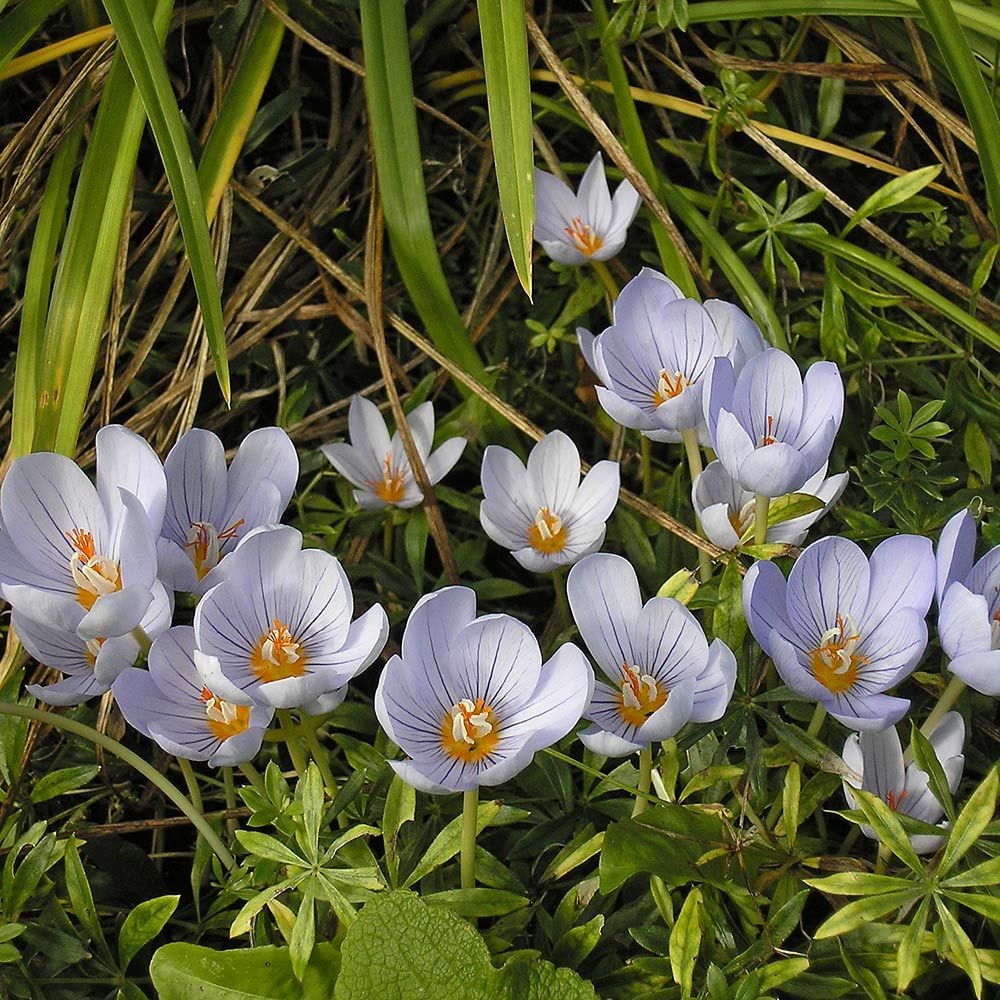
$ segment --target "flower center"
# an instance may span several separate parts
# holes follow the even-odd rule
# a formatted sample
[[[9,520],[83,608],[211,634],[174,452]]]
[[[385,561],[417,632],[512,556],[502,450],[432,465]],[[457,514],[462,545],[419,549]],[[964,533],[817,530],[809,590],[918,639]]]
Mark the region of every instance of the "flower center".
[[[604,243],[603,238],[594,231],[591,226],[583,222],[579,216],[573,218],[570,225],[564,228],[574,247],[588,258],[603,247]]]
[[[776,443],[777,440],[773,433],[774,431],[774,417],[769,415],[766,417],[767,427],[767,433],[762,437],[761,446],[767,446]]]
[[[991,617],[991,647],[994,651],[1000,649],[1000,607]]]
[[[728,517],[730,523],[739,538],[742,538],[743,534],[752,523],[755,509],[755,501],[751,500],[746,503],[737,511],[730,509]]]
[[[528,529],[527,536],[529,544],[537,551],[543,554],[554,554],[563,550],[567,542],[567,536],[566,529],[561,519],[547,508],[543,506],[538,511],[534,520]]]
[[[77,590],[77,602],[88,611],[92,609],[98,598],[121,589],[121,578],[119,564],[95,552],[95,543],[91,533],[79,528],[75,528],[66,534],[74,548],[70,561],[70,571]]]
[[[306,656],[300,649],[300,643],[295,639],[287,626],[275,617],[273,627],[259,638],[250,656],[251,669],[262,682],[266,683],[293,677],[299,677],[305,674]]]
[[[374,491],[377,497],[385,503],[396,504],[403,500],[405,496],[405,473],[402,468],[393,466],[391,454],[386,454],[384,461],[384,471],[382,480],[367,480],[364,484]]]
[[[887,804],[892,811],[898,811],[904,798],[908,795],[908,789],[898,793],[893,790],[887,791],[885,799]]]
[[[105,641],[103,637],[89,639],[86,643],[84,658],[92,670],[96,665],[96,660]]]
[[[223,741],[246,730],[249,725],[250,707],[236,705],[213,694],[207,687],[203,687],[199,696],[205,705],[205,712],[208,722],[208,727],[216,738]]]
[[[441,744],[446,753],[465,763],[474,763],[490,756],[496,748],[499,741],[499,728],[491,707],[481,698],[474,700],[464,698],[458,702],[444,715],[440,733]]]
[[[621,667],[625,675],[618,698],[619,712],[623,720],[629,725],[637,728],[644,724],[648,717],[664,705],[668,697],[668,692],[654,677],[645,673],[641,674],[624,662]]]
[[[187,532],[185,544],[199,580],[203,579],[218,563],[220,558],[221,543],[237,538],[239,529],[246,521],[241,518],[219,533],[213,524],[205,522],[193,522]]]
[[[687,377],[680,370],[671,373],[664,369],[660,373],[659,379],[652,394],[652,404],[657,407],[669,399],[677,397],[691,384]]]
[[[854,631],[853,623],[838,614],[836,620],[837,624],[823,633],[820,639],[820,645],[809,653],[811,671],[816,680],[833,694],[840,694],[851,690],[857,681],[860,667],[869,663],[868,657],[855,651],[861,637]]]

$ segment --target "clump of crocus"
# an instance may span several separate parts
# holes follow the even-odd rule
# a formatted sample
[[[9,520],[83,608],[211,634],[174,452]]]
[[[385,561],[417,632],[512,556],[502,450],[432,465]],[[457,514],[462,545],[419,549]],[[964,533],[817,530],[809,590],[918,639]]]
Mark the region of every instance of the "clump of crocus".
[[[349,429],[350,443],[336,443],[323,446],[323,453],[339,472],[355,486],[354,497],[358,504],[368,510],[379,510],[388,507],[410,508],[422,503],[423,495],[415,479],[404,449],[398,430],[390,437],[384,420],[376,405],[359,394],[352,399],[349,411]],[[460,437],[450,438],[432,453],[434,422],[433,404],[428,401],[415,408],[406,419],[431,484],[439,482],[458,462],[467,441]]]
[[[930,789],[927,774],[914,763],[905,764],[901,744],[895,726],[878,732],[855,733],[848,737],[842,753],[844,761],[859,777],[845,779],[844,790],[849,807],[853,809],[857,804],[850,788],[860,788],[882,799],[893,811],[931,825],[939,824],[944,812],[943,806]],[[965,734],[964,720],[958,712],[948,712],[927,739],[940,764],[952,794],[957,789],[964,767],[963,749]],[[930,835],[916,835],[909,838],[916,853],[931,853],[941,846],[943,838]],[[866,837],[877,840],[877,835],[871,827],[864,825],[860,828]]]
[[[656,270],[645,268],[625,286],[615,304],[613,324],[597,337],[580,328],[577,333],[584,358],[604,384],[596,389],[602,407],[618,424],[637,429],[653,440],[678,442],[686,430],[698,429],[704,444],[703,392],[710,363],[717,357],[731,358],[737,371],[750,358],[764,349],[764,341],[756,325],[736,306],[716,299],[702,303],[686,298],[675,284]]]
[[[513,777],[530,763],[535,752],[563,738],[575,726],[593,691],[594,677],[583,653],[573,644],[564,644],[543,664],[538,642],[526,625],[504,613],[477,617],[475,592],[466,587],[449,587],[421,598],[410,614],[403,634],[401,654],[390,658],[381,674],[375,698],[376,715],[387,734],[407,754],[408,760],[389,762],[402,779],[417,789],[430,793],[469,792],[483,785],[496,785]]]
[[[639,195],[627,180],[622,181],[612,198],[605,174],[602,155],[599,151],[588,165],[576,196],[565,182],[537,168],[534,175],[536,212],[534,236],[551,259],[561,264],[581,264],[591,261],[605,261],[615,256],[624,245],[628,228],[637,213],[640,203]]]
[[[721,548],[730,550],[738,547],[742,538],[754,527],[755,496],[731,477],[721,462],[717,460],[710,463],[696,479],[692,488],[692,503],[707,538]],[[825,462],[820,470],[804,482],[798,492],[816,497],[823,503],[822,507],[810,513],[772,525],[767,529],[766,542],[800,545],[805,538],[809,528],[835,504],[847,486],[849,475],[845,473],[827,477],[827,466]]]
[[[606,756],[622,756],[641,750],[653,742],[669,739],[689,722],[711,722],[723,717],[732,695],[736,676],[736,660],[731,650],[718,638],[709,644],[700,623],[683,604],[671,598],[653,597],[643,605],[636,572],[628,561],[616,555],[599,553],[586,557],[570,571],[566,590],[574,620],[585,644],[610,683],[596,682],[593,698],[583,715],[594,724],[579,735],[589,749]]]
[[[172,589],[202,595],[221,579],[215,567],[253,528],[278,522],[293,494],[299,467],[296,451],[287,434],[277,427],[253,430],[241,443],[227,471],[224,447],[214,432],[191,428],[170,451],[164,464],[167,488],[167,505],[157,549],[160,577]]]
[[[311,715],[331,711],[342,702],[348,681],[375,661],[388,638],[388,621],[384,609],[376,604],[352,623],[353,595],[346,574],[337,558],[320,550],[302,550],[302,535],[291,527],[260,528],[245,538],[224,562],[225,579],[202,598],[195,610],[196,662],[207,687],[220,697],[235,704],[263,704],[280,709],[297,708]]]
[[[600,548],[605,536],[606,523],[617,503],[621,473],[617,463],[605,460],[597,463],[580,482],[581,465],[579,453],[573,441],[558,429],[544,436],[530,451],[526,467],[509,449],[494,445],[486,447],[482,468],[482,482],[485,498],[480,507],[480,521],[490,538],[511,551],[517,561],[527,569],[537,572],[549,571],[567,565]]]
[[[942,648],[949,659],[949,670],[973,689],[990,696],[1000,695],[1000,546],[994,548],[974,563],[976,531],[974,518],[966,509],[951,518],[942,530],[937,551],[939,612],[938,629]]]
[[[259,751],[265,731],[274,713],[272,708],[232,702],[211,689],[195,663],[195,632],[190,626],[176,626],[158,638],[149,650],[148,671],[130,667],[115,680],[112,690],[122,715],[131,726],[177,757],[207,762],[213,766],[228,766],[249,761]]]
[[[713,363],[704,400],[706,418],[712,447],[730,476],[749,492],[767,497],[777,497],[800,490],[805,482],[826,465],[843,414],[844,390],[838,367],[829,361],[812,364],[803,380],[793,359],[778,349],[769,349],[750,359],[738,374],[732,362],[722,357]]]
[[[156,541],[163,518],[166,495],[164,472],[158,457],[141,437],[120,425],[103,427],[96,436],[97,468],[96,488],[73,460],[50,452],[23,456],[13,463],[0,490],[0,580],[5,598],[20,615],[55,630],[74,631],[85,640],[122,636],[139,626],[153,601],[157,577]]]
[[[856,730],[880,730],[896,723],[908,710],[910,701],[883,693],[911,673],[926,647],[928,636],[925,618],[934,592],[934,557],[929,539],[901,534],[879,544],[868,561],[857,544],[839,537],[823,538],[808,546],[795,562],[787,581],[773,562],[759,561],[748,571],[743,588],[744,615],[755,638],[772,660],[785,683],[796,693],[816,701],[843,724]]]

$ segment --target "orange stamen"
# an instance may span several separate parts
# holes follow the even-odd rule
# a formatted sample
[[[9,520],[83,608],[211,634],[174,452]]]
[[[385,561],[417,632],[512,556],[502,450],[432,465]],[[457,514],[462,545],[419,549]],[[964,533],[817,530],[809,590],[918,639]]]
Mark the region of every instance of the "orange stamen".
[[[576,249],[589,258],[604,246],[603,238],[597,234],[594,230],[579,217],[573,217],[570,226],[564,227],[565,231]]]

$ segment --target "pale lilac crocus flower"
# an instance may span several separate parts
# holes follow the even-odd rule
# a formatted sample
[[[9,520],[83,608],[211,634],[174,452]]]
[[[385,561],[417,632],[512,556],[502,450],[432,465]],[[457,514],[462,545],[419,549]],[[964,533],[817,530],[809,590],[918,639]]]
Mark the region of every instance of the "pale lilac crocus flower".
[[[536,213],[534,235],[549,257],[558,263],[578,265],[591,261],[605,261],[615,256],[624,246],[628,228],[640,207],[640,197],[629,181],[623,180],[612,199],[605,174],[602,155],[599,151],[591,161],[582,179],[578,194],[574,194],[567,184],[551,174],[536,168],[534,175]]]
[[[170,588],[201,596],[221,579],[215,568],[246,534],[258,526],[277,523],[290,500],[298,477],[299,462],[294,446],[285,431],[273,426],[252,431],[241,443],[227,471],[223,444],[215,433],[197,428],[189,430],[170,451],[164,464],[167,487],[167,504],[161,535],[157,543],[160,576]]]
[[[708,465],[696,479],[692,488],[692,504],[708,539],[721,548],[731,550],[739,547],[741,538],[753,527],[755,508],[755,496],[730,477],[720,461],[716,460]],[[767,543],[801,544],[811,526],[831,509],[845,490],[849,477],[848,472],[828,477],[825,462],[818,472],[805,481],[797,492],[813,496],[823,502],[823,506],[812,513],[790,519],[767,528]]]
[[[265,731],[273,715],[273,709],[264,706],[238,704],[221,697],[208,686],[195,664],[195,630],[188,626],[176,626],[157,639],[149,650],[148,671],[129,667],[115,680],[112,689],[122,715],[131,726],[174,756],[208,763],[213,766],[230,766],[251,760],[259,751]]]
[[[51,705],[72,706],[107,692],[120,673],[135,663],[142,649],[134,634],[105,638],[85,638],[72,631],[56,629],[34,621],[14,611],[10,620],[15,632],[27,652],[41,664],[59,671],[65,675],[62,679],[46,685],[25,685],[29,694]],[[147,639],[155,639],[170,627],[173,610],[172,596],[158,580],[152,586],[153,599],[139,626]]]
[[[339,472],[355,486],[354,497],[358,504],[366,510],[379,510],[388,507],[411,508],[423,502],[423,495],[415,479],[398,430],[390,437],[384,420],[376,405],[360,395],[354,395],[349,410],[349,427],[350,443],[338,443],[322,446],[323,453]],[[457,463],[466,445],[466,439],[459,437],[449,438],[436,451],[431,451],[434,434],[434,405],[428,401],[415,408],[406,418],[431,485],[438,483]]]
[[[571,643],[563,644],[544,665],[538,642],[526,625],[504,613],[476,617],[476,593],[466,587],[449,587],[425,596],[414,606],[403,633],[401,655],[390,657],[381,675],[375,697],[376,714],[387,735],[407,754],[408,760],[388,762],[404,781],[420,791],[441,794],[497,785],[515,776],[530,763],[535,752],[557,742],[575,726],[593,691],[594,675],[583,653]]]
[[[530,451],[526,467],[509,449],[494,445],[486,447],[482,468],[482,483],[485,498],[480,507],[480,520],[485,531],[492,540],[508,549],[522,566],[534,572],[546,572],[565,566],[600,548],[605,536],[606,524],[617,502],[620,483],[619,464],[607,460],[596,463],[581,482],[581,466],[579,453],[573,441],[563,432],[556,430],[543,437]]]
[[[103,427],[96,436],[97,467],[96,488],[71,458],[49,452],[23,456],[13,463],[0,489],[0,584],[5,598],[20,615],[55,630],[75,631],[83,638],[124,636],[139,626],[153,601],[157,572],[155,541],[163,519],[166,492],[161,460],[140,436],[120,425]]]
[[[584,715],[594,724],[579,734],[586,747],[605,756],[623,756],[675,735],[688,722],[711,722],[723,717],[735,687],[736,663],[732,650],[717,638],[710,645],[700,624],[687,608],[675,599],[655,597],[643,604],[636,572],[628,561],[614,554],[598,553],[581,560],[569,573],[567,593],[572,614],[583,640],[610,684],[597,681],[592,699]]]
[[[893,811],[931,825],[939,824],[945,810],[930,788],[927,774],[914,763],[906,765],[896,727],[890,727],[880,732],[853,733],[845,743],[842,756],[848,766],[861,780],[845,778],[844,789],[849,808],[856,808],[857,803],[850,788],[860,788],[882,799]],[[961,715],[953,711],[944,716],[928,739],[945,775],[950,791],[954,793],[960,781],[964,766],[963,748],[965,735],[965,726]],[[944,843],[944,838],[931,835],[916,835],[909,838],[916,853],[932,853]],[[871,827],[864,825],[860,828],[865,836],[877,841],[877,835]]]
[[[926,647],[928,636],[925,620],[934,592],[934,559],[930,540],[915,535],[898,535],[878,544],[869,561],[857,544],[839,537],[827,537],[810,544],[794,564],[787,582],[773,562],[757,561],[748,572],[743,585],[743,608],[748,625],[761,648],[772,658],[781,678],[793,692],[818,702],[844,725],[857,730],[881,730],[900,721],[911,702],[883,693],[912,672]]]
[[[951,518],[942,530],[937,550],[939,611],[938,630],[942,648],[949,659],[948,669],[970,687],[989,696],[1000,696],[1000,546],[994,548],[974,563],[976,532],[975,520],[966,509]]]
[[[828,462],[832,445],[843,416],[844,390],[838,367],[829,361],[812,364],[803,380],[793,359],[781,350],[769,349],[749,360],[738,374],[729,359],[714,360],[703,402],[712,446],[730,476],[750,492],[773,498],[797,491]]]
[[[595,388],[602,407],[618,424],[639,430],[652,440],[678,442],[686,431],[697,430],[702,443],[708,442],[703,413],[703,394],[711,361],[718,357],[730,358],[736,370],[765,348],[763,337],[753,321],[736,306],[716,299],[701,303],[684,297],[679,288],[665,275],[646,267],[623,288],[614,306],[613,324],[596,338],[582,328],[577,331],[581,350],[587,363],[604,384]]]
[[[337,557],[320,550],[302,550],[302,535],[291,527],[259,528],[243,539],[222,565],[226,578],[203,597],[195,610],[196,661],[207,686],[218,696],[236,704],[263,704],[280,709],[297,708],[311,715],[333,710],[343,699],[348,681],[373,663],[388,638],[388,620],[382,605],[376,605],[352,622],[354,603],[349,581]]]

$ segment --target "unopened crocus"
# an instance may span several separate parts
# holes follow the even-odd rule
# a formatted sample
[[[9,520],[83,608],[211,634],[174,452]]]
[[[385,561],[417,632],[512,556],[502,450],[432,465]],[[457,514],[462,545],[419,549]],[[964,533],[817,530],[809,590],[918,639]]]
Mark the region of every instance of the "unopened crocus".
[[[112,689],[122,715],[131,726],[173,755],[195,761],[206,761],[213,766],[230,766],[251,760],[259,751],[265,731],[273,715],[273,709],[259,705],[244,705],[229,701],[212,690],[200,673],[195,662],[195,630],[188,626],[176,626],[157,639],[149,651],[148,670],[129,667],[114,682]]]
[[[574,728],[593,691],[594,675],[582,652],[572,644],[563,644],[544,665],[538,642],[526,625],[504,613],[477,617],[475,592],[466,587],[449,587],[421,598],[410,614],[403,634],[401,654],[390,658],[381,675],[375,697],[376,714],[384,730],[409,758],[389,763],[403,780],[419,790],[434,793],[466,791],[502,783],[526,768],[537,751],[558,741]]]
[[[156,541],[162,523],[166,494],[163,466],[148,444],[138,435],[118,425],[102,427],[96,438],[97,466],[96,487],[71,459],[54,453],[37,453],[21,457],[12,464],[0,490],[0,580],[4,597],[20,615],[53,629],[76,632],[85,639],[126,635],[140,624],[153,601],[153,589],[157,578]]]
[[[196,661],[208,687],[217,695],[236,704],[262,703],[278,709],[298,708],[311,715],[327,712],[341,702],[347,682],[375,661],[388,637],[388,619],[382,606],[376,605],[352,622],[354,603],[349,581],[337,557],[320,550],[302,550],[302,535],[291,527],[258,528],[242,541],[223,563],[226,578],[203,597],[196,608],[194,622],[197,644]]]
[[[792,357],[779,350],[769,349],[750,359],[738,374],[729,359],[714,360],[704,403],[711,444],[730,476],[749,492],[773,498],[797,491],[826,464],[843,415],[844,389],[838,367],[830,362],[813,363],[803,379]]]
[[[550,258],[558,263],[579,265],[591,261],[605,261],[615,256],[624,246],[628,228],[637,213],[640,203],[639,195],[627,180],[623,180],[612,198],[605,174],[601,152],[594,156],[583,177],[577,195],[563,181],[539,168],[535,170],[535,199],[536,213],[534,235]]]
[[[384,420],[376,405],[359,394],[352,399],[349,411],[349,429],[350,443],[336,443],[323,446],[322,452],[341,474],[357,487],[353,498],[366,510],[379,510],[388,507],[410,508],[422,503],[423,495],[415,479],[398,430],[390,437]],[[409,427],[431,484],[439,482],[458,462],[467,441],[460,437],[449,438],[437,450],[431,451],[434,434],[434,405],[428,401],[415,408],[407,417]]]
[[[869,561],[856,543],[839,537],[827,537],[810,544],[795,562],[787,581],[773,562],[759,561],[748,571],[743,588],[743,609],[751,631],[763,650],[772,658],[781,678],[795,693],[818,702],[844,725],[857,730],[880,730],[896,723],[907,712],[910,702],[884,693],[912,672],[926,647],[928,636],[925,620],[934,592],[934,557],[929,539],[912,535],[897,535],[877,545]]]
[[[604,384],[596,388],[602,407],[618,424],[637,429],[653,440],[679,442],[685,430],[698,429],[700,438],[707,444],[703,413],[703,392],[710,363],[717,357],[730,358],[738,371],[749,358],[764,350],[764,341],[756,325],[736,306],[716,299],[701,303],[685,297],[674,283],[656,270],[645,268],[625,286],[615,304],[613,324],[597,337],[582,329],[577,331],[583,357]]]
[[[938,627],[941,646],[949,660],[948,669],[970,687],[989,696],[1000,696],[1000,546],[994,548],[973,564],[976,533],[975,520],[966,509],[950,519],[942,531],[937,549],[939,610]]]
[[[114,637],[85,638],[72,631],[55,629],[32,620],[14,611],[10,623],[26,651],[42,665],[60,671],[65,677],[48,685],[27,685],[26,690],[35,697],[51,705],[66,706],[76,705],[108,691],[117,677],[136,662],[141,650],[137,635],[132,633]],[[147,640],[155,639],[170,628],[173,610],[172,595],[157,580],[152,587],[153,599],[139,627]]]
[[[480,507],[481,524],[489,537],[512,552],[515,559],[529,571],[546,572],[567,565],[600,548],[605,536],[606,524],[617,502],[620,482],[619,464],[605,460],[597,463],[580,482],[581,466],[579,453],[573,441],[558,429],[546,435],[530,451],[526,467],[509,449],[494,445],[486,447],[482,468],[482,482],[485,498]]]
[[[693,506],[708,539],[721,548],[729,550],[736,549],[744,535],[754,527],[755,495],[744,488],[729,475],[719,460],[710,463],[696,479],[692,488]],[[799,545],[805,538],[809,528],[835,504],[847,486],[849,475],[845,473],[827,477],[827,467],[825,463],[820,470],[804,482],[798,492],[816,497],[823,503],[822,507],[810,513],[768,527],[766,542]]]
[[[247,533],[259,526],[277,523],[291,498],[298,475],[299,464],[295,449],[286,432],[274,426],[255,430],[244,439],[227,470],[223,444],[214,433],[197,428],[189,430],[172,449],[164,464],[167,487],[167,507],[157,548],[161,580],[175,590],[201,595],[220,580],[215,568]]]
[[[628,561],[614,554],[598,553],[581,560],[570,572],[566,589],[570,607],[581,637],[609,683],[597,681],[592,699],[584,715],[593,725],[579,734],[587,748],[606,756],[623,756],[640,750],[654,742],[669,739],[689,722],[709,722],[722,718],[732,696],[736,674],[736,660],[730,648],[717,638],[710,645],[700,624],[687,608],[675,599],[654,597],[643,604],[636,572]]]
[[[895,726],[882,731],[855,733],[848,738],[843,749],[843,760],[862,780],[845,779],[844,791],[849,807],[856,808],[856,802],[850,788],[860,788],[882,799],[893,811],[931,825],[939,825],[945,810],[929,786],[928,776],[915,762],[905,765],[901,744]],[[958,786],[964,767],[963,749],[965,734],[964,720],[958,712],[949,712],[942,719],[928,739],[945,775],[950,790],[953,794]],[[940,847],[945,838],[930,835],[916,835],[909,838],[916,853],[931,853]],[[862,825],[862,833],[871,839],[879,839],[871,827]]]

